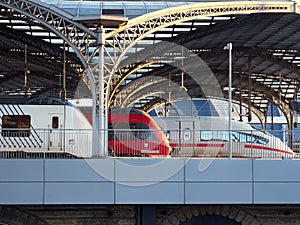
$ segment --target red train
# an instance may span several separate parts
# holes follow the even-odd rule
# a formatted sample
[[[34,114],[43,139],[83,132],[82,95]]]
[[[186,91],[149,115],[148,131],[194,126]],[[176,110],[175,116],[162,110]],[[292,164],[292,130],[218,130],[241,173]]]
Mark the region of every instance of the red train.
[[[128,108],[114,108],[109,111],[108,121],[108,125],[109,131],[108,138],[109,154],[116,156],[166,156],[170,155],[172,149],[169,144],[169,142],[165,134],[153,119],[149,115],[142,111],[136,109]],[[83,106],[79,104],[78,106],[83,112],[89,121],[92,122],[91,107],[89,106]]]
[[[109,114],[108,121],[108,126],[109,130],[108,139],[109,150],[112,155],[123,156],[165,156],[170,155],[172,149],[167,138],[160,128],[156,123],[149,115],[142,111],[134,109],[117,108],[111,110]]]

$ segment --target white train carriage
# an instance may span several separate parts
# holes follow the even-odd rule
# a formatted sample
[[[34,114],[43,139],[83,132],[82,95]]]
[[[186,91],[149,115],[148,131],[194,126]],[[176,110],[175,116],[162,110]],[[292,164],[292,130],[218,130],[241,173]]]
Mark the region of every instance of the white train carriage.
[[[229,139],[230,141],[232,157],[261,158],[291,158],[294,156],[294,152],[284,143],[278,138],[273,136],[266,132],[254,129],[253,127],[246,123],[232,121],[232,130],[229,132],[229,123],[227,118],[217,117],[206,117],[185,116],[181,117],[154,117],[154,119],[157,123],[166,133],[169,139],[171,147],[173,148],[173,154],[180,156],[191,157],[228,157],[229,149]]]
[[[23,153],[28,157],[40,154],[45,154],[49,155],[58,154],[63,154],[78,157],[90,157],[92,153],[92,127],[83,114],[78,109],[68,102],[64,103],[64,102],[54,98],[38,98],[31,100],[25,104],[0,104],[0,125],[1,129],[0,140],[0,148],[1,154]]]

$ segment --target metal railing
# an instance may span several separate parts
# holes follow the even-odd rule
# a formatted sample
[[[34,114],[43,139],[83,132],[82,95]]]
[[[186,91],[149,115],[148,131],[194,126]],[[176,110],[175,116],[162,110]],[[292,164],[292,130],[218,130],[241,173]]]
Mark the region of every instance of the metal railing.
[[[158,130],[153,131],[143,129],[127,130],[123,129],[117,130],[108,130],[109,157],[132,157],[136,156],[141,157],[208,157],[225,158],[229,157],[228,140],[231,133],[232,158],[261,158],[266,159],[289,158],[298,158],[300,147],[300,132],[292,131],[271,131],[281,138],[280,139],[265,132],[250,130],[252,131],[240,131],[232,130],[231,132],[222,130],[173,130],[165,132]],[[0,158],[93,158],[93,130],[88,130],[36,129],[5,129],[0,130]],[[295,151],[292,153],[291,147]]]
[[[92,130],[79,130],[57,129],[10,129],[6,128],[1,130],[0,139],[0,157],[3,158],[73,158],[92,157]]]
[[[193,157],[220,157],[224,158],[228,157],[239,158],[294,158],[295,155],[286,141],[286,144],[277,137],[265,132],[252,130],[247,131],[243,130],[233,130],[230,132],[227,130],[200,130],[194,131],[189,129],[181,131],[177,130],[169,131],[167,135],[169,136],[170,144],[173,147],[172,156]],[[232,151],[229,151],[229,134],[231,134],[231,145]]]

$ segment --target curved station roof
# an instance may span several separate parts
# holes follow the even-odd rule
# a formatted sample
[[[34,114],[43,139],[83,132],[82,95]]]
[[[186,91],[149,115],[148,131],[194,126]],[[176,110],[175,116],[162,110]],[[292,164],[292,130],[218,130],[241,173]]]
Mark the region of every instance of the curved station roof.
[[[284,111],[288,111],[292,108],[297,110],[300,70],[300,15],[295,13],[262,13],[244,14],[234,13],[215,16],[209,16],[177,23],[158,29],[138,42],[130,49],[118,68],[115,75],[118,79],[112,80],[111,88],[110,105],[127,107],[132,106],[146,110],[150,110],[155,104],[182,97],[207,97],[228,98],[229,74],[229,64],[232,63],[232,83],[233,93],[232,97],[236,102],[240,102],[263,115],[266,111],[270,102],[275,103]],[[29,97],[43,95],[61,96],[64,89],[64,79],[66,83],[67,98],[90,97],[89,85],[86,79],[82,63],[71,48],[57,35],[41,24],[37,20],[23,19],[22,12],[14,13],[2,7],[0,15],[0,49],[0,96],[24,96]],[[45,1],[36,3],[59,11],[68,18],[93,30],[101,23],[108,33],[131,20],[140,16],[145,16],[149,13],[178,6],[190,5],[201,2],[173,1]],[[231,55],[228,48],[228,43],[232,43]],[[113,52],[113,47],[107,47],[108,51]],[[107,38],[109,43],[113,42],[113,38]],[[205,1],[213,4],[219,1]],[[118,23],[112,18],[118,18]]]

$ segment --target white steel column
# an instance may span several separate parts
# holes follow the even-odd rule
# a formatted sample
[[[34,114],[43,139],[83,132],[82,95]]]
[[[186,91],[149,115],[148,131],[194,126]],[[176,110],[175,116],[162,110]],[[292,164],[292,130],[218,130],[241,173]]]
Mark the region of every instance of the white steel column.
[[[99,57],[98,62],[98,104],[98,129],[99,133],[98,141],[99,139],[98,147],[99,145],[98,152],[93,156],[98,156],[102,157],[106,155],[105,152],[106,152],[105,147],[106,149],[106,143],[105,133],[106,135],[105,128],[105,122],[104,107],[105,109],[104,102],[104,55],[105,35],[105,31],[102,25],[97,31],[97,41],[99,54],[98,57]]]
[[[229,69],[228,80],[229,84],[228,91],[228,125],[229,132],[228,149],[228,155],[229,159],[232,159],[232,147],[231,143],[232,139],[231,135],[232,133],[232,43],[228,43],[225,47],[225,49],[227,49],[229,53]]]

